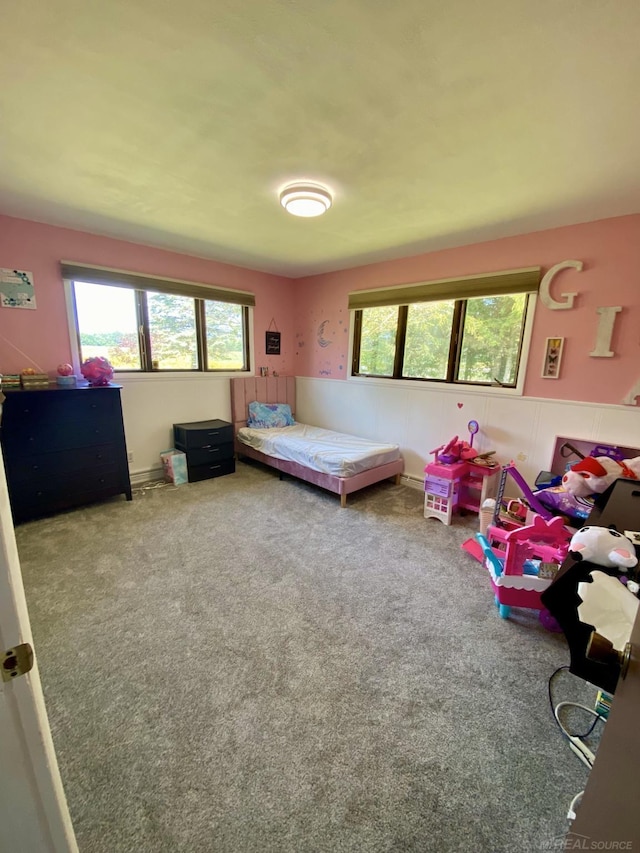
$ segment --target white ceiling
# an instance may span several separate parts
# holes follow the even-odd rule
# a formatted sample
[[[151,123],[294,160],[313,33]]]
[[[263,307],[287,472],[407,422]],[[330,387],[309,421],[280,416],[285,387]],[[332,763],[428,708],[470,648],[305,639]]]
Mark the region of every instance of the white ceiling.
[[[632,0],[334,0],[37,0],[2,4],[0,62],[0,211],[291,276],[330,270],[498,237],[640,211],[640,1]],[[335,191],[334,207],[323,218],[300,221],[283,212],[277,201],[278,187],[298,177],[323,181]]]

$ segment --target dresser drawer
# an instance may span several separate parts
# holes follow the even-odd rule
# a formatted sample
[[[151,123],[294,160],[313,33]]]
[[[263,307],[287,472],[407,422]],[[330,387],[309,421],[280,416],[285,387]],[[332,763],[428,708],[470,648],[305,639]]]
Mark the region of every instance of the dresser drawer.
[[[198,448],[205,449],[227,443],[233,443],[233,426],[227,421],[215,420],[178,424],[174,424],[174,443],[185,451]]]
[[[181,446],[176,441],[176,448],[186,453],[188,465],[193,467],[206,464],[210,464],[232,458],[234,454],[234,450],[233,443],[217,444],[213,444],[209,447],[188,449]]]
[[[93,447],[49,453],[34,454],[28,457],[7,455],[5,462],[7,474],[13,484],[25,481],[44,483],[50,478],[66,478],[79,472],[83,473],[88,470],[103,473],[119,468],[121,450],[118,444],[106,444]]]
[[[192,466],[188,464],[188,477],[190,483],[234,473],[235,471],[235,459],[233,458],[209,464]]]
[[[63,394],[52,396],[47,400],[34,394],[32,399],[23,399],[15,395],[8,396],[7,401],[12,407],[3,413],[3,417],[19,424],[20,430],[3,431],[3,442],[6,454],[29,455],[46,450],[53,451],[97,445],[105,442],[119,426],[120,409],[119,398],[108,392],[101,395],[97,388],[94,393],[84,392],[75,398],[65,399]]]
[[[103,472],[99,471],[80,472],[64,478],[62,482],[57,478],[47,478],[21,481],[13,485],[10,496],[11,504],[15,520],[19,521],[61,509],[75,506],[115,494],[121,486],[119,471],[112,470]]]

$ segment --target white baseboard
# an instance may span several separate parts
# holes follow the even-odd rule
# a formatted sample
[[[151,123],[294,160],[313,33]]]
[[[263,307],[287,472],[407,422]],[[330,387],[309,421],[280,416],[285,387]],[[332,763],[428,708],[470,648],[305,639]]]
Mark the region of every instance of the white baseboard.
[[[419,479],[411,475],[405,474],[401,474],[401,483],[407,486],[415,489],[420,491],[424,490],[424,479]]]
[[[164,479],[164,471],[162,466],[135,472],[130,472],[130,481],[133,488],[138,487],[152,481]]]
[[[159,480],[164,478],[164,472],[162,466],[130,473],[131,486],[135,488],[149,482]],[[407,474],[401,474],[401,481],[402,484],[419,491],[424,491],[424,480]]]

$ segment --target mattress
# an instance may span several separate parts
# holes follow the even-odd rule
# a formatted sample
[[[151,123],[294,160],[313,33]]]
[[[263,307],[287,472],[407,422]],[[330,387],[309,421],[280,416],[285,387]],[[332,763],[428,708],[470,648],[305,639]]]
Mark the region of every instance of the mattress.
[[[399,445],[378,443],[354,436],[299,423],[293,426],[267,429],[259,429],[244,427],[239,430],[237,437],[240,442],[266,455],[287,461],[293,462],[323,473],[344,478],[351,477],[361,472],[400,459]]]

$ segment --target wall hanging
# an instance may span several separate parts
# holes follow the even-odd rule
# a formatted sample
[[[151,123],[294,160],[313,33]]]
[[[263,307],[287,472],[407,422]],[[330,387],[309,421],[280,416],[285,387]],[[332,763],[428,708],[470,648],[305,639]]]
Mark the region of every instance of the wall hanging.
[[[281,335],[277,328],[274,317],[272,318],[265,336],[265,353],[268,355],[280,355],[281,347]]]
[[[546,339],[545,355],[543,363],[542,374],[542,378],[551,378],[556,379],[559,377],[560,367],[564,342],[564,338],[558,337],[551,337]]]
[[[36,303],[34,289],[33,276],[32,272],[2,268],[0,270],[0,303],[1,307],[36,309]]]

